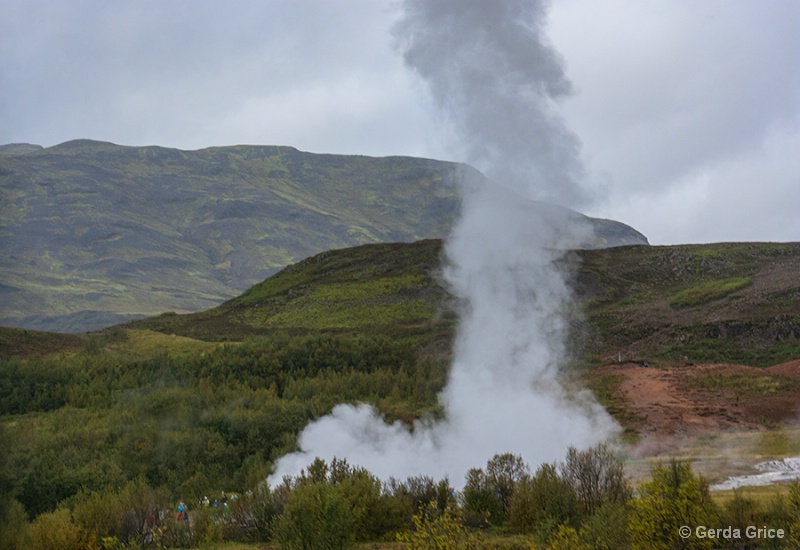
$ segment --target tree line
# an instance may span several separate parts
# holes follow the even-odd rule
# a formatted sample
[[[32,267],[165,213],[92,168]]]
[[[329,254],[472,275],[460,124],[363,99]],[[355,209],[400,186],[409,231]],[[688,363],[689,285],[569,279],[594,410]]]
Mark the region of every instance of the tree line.
[[[682,548],[795,548],[800,542],[800,483],[793,483],[786,494],[778,493],[766,505],[737,494],[720,506],[713,501],[706,482],[694,474],[689,465],[675,460],[652,467],[651,477],[634,491],[624,475],[622,458],[605,444],[585,450],[569,449],[563,462],[542,464],[533,472],[520,456],[501,453],[467,474],[463,489],[456,491],[447,478],[439,480],[424,476],[382,482],[367,470],[335,458],[330,464],[318,458],[298,476],[286,478],[273,488],[263,479],[218,507],[198,502],[190,504],[187,518],[175,515],[175,502],[167,491],[150,487],[142,477],[118,488],[95,491],[82,490],[29,522],[20,502],[6,498],[1,505],[0,545],[4,548],[89,549],[188,548],[215,541],[274,542],[284,549],[346,549],[365,542],[392,541],[407,550],[434,548],[495,548],[499,536],[515,535],[504,539],[504,548],[536,548],[556,550],[652,550]],[[785,532],[785,536],[756,539],[730,535],[736,528],[743,534],[751,526]],[[682,526],[706,526],[706,532],[718,528],[719,537],[681,535]]]

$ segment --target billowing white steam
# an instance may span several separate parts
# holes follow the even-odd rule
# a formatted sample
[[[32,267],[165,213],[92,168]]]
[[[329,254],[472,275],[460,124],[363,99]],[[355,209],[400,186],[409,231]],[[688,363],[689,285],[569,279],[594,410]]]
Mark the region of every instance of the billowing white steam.
[[[578,157],[579,143],[553,112],[553,100],[570,90],[557,56],[542,40],[545,10],[542,4],[530,1],[450,0],[407,0],[397,32],[407,64],[426,81],[434,100],[458,137],[467,161],[479,167],[499,185],[487,186],[465,181],[462,214],[446,244],[445,281],[463,305],[450,378],[440,397],[447,419],[437,423],[420,422],[411,429],[399,423],[386,424],[369,405],[338,405],[329,415],[308,425],[299,438],[300,450],[279,460],[270,482],[298,473],[315,458],[343,458],[384,478],[425,474],[440,478],[445,475],[458,486],[469,468],[483,465],[496,453],[513,452],[532,464],[563,458],[567,446],[586,447],[606,438],[615,425],[606,412],[587,395],[566,395],[556,376],[568,358],[564,312],[571,296],[564,275],[555,262],[569,249],[588,237],[588,228],[565,216],[565,209],[538,204],[532,199],[544,199],[574,205],[586,199],[582,166]]]

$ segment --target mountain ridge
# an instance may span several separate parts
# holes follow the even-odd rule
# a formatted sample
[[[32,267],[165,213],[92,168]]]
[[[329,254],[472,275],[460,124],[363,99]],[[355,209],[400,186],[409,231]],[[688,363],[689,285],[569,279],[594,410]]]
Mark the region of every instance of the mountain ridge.
[[[455,171],[469,172],[469,177],[483,179],[475,169],[453,163],[409,157],[376,157],[306,153],[289,146],[238,145],[186,151],[156,146],[133,147],[89,140],[74,140],[44,149],[27,143],[0,147],[0,193],[2,193],[0,247],[5,252],[0,260],[0,324],[78,332],[108,325],[104,315],[150,315],[166,311],[202,311],[233,297],[287,265],[322,251],[374,242],[403,242],[446,237],[459,209]],[[589,219],[598,228],[597,247],[648,242],[642,234],[619,222]]]

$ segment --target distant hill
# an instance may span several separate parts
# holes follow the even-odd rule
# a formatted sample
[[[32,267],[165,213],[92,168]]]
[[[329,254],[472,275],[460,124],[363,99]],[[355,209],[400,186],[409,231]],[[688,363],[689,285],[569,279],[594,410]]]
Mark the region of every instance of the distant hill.
[[[29,144],[0,145],[0,321],[1,325],[69,332],[78,332],[102,327],[136,315],[150,315],[166,311],[188,312],[205,310],[235,296],[285,266],[322,251],[375,242],[405,242],[446,236],[459,208],[452,163],[408,157],[373,157],[313,154],[278,146],[237,146],[188,151],[158,147],[129,147],[88,140],[78,140],[47,148]],[[610,220],[592,220],[597,233],[589,247],[647,244],[646,238],[629,226]],[[476,177],[483,177],[469,167],[460,166]]]
[[[800,358],[800,243],[725,243],[721,244],[670,246],[631,246],[579,251],[572,282],[582,314],[571,323],[585,363],[598,365],[611,362],[628,361],[668,365],[702,362],[738,363],[762,367]],[[436,276],[440,263],[441,241],[430,240],[409,244],[368,245],[320,254],[288,267],[233,299],[207,311],[186,315],[167,315],[131,322],[127,326],[211,341],[237,340],[281,330],[296,334],[320,332],[374,331],[396,335],[423,334],[433,348],[448,349],[456,317],[449,305],[449,296]]]
[[[0,155],[22,155],[43,150],[43,147],[39,145],[24,143],[14,143],[10,144],[0,145]]]

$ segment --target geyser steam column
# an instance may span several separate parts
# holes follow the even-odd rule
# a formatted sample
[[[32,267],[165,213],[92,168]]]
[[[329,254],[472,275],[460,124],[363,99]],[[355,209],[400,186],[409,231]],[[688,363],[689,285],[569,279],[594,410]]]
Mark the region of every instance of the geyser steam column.
[[[440,397],[447,419],[437,424],[418,423],[412,431],[398,423],[387,425],[370,406],[337,405],[332,414],[308,425],[298,440],[301,451],[281,458],[271,481],[278,482],[283,475],[296,474],[318,456],[327,460],[337,457],[366,468],[383,478],[425,474],[437,477],[447,475],[455,485],[462,483],[468,468],[481,466],[496,453],[513,452],[533,464],[562,458],[568,446],[585,447],[605,439],[615,428],[612,419],[588,394],[567,396],[556,375],[567,359],[565,310],[571,294],[556,261],[569,249],[587,237],[588,228],[567,217],[565,209],[534,202],[539,199],[577,207],[587,199],[578,142],[553,111],[555,100],[570,91],[557,55],[544,41],[545,4],[528,0],[407,0],[395,32],[407,64],[423,78],[455,141],[460,158],[480,168],[497,185],[479,185],[465,177],[462,215],[446,245],[445,280],[463,305],[450,378]]]

